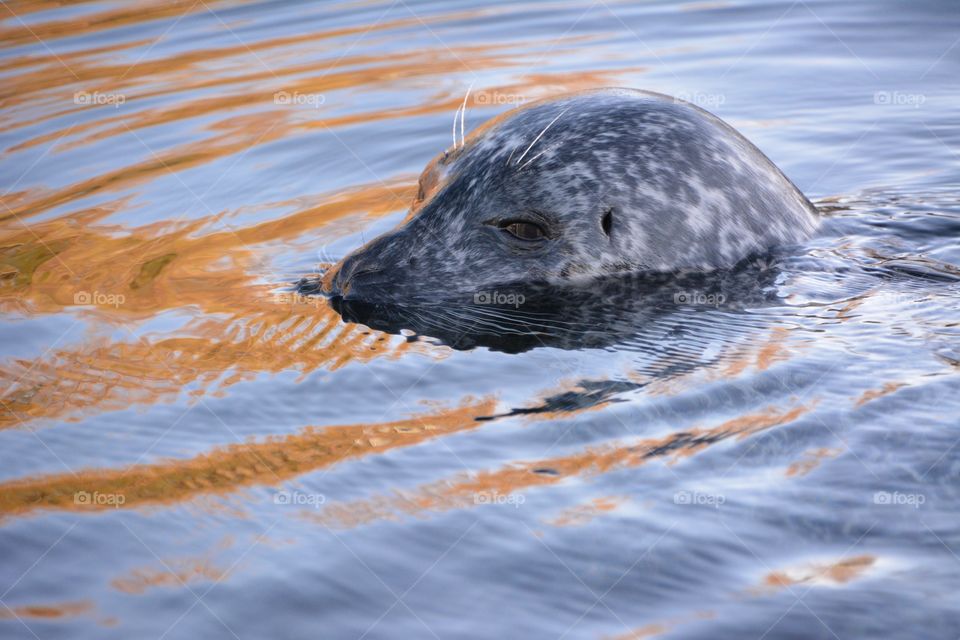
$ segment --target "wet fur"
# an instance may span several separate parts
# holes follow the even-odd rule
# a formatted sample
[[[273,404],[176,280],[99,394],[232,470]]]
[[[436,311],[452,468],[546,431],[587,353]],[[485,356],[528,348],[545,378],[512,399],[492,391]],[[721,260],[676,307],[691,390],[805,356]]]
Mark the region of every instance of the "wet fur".
[[[774,247],[798,242],[810,236],[819,225],[815,208],[768,158],[729,125],[695,106],[662,95],[627,89],[604,89],[558,97],[514,110],[480,128],[462,143],[434,160],[421,177],[420,193],[409,218],[400,227],[368,243],[342,261],[326,280],[328,293],[350,299],[376,301],[467,299],[474,293],[505,284],[526,282],[577,283],[612,274],[724,269]],[[534,218],[549,230],[549,240],[534,245],[511,239],[495,224],[515,218]],[[605,230],[602,218],[609,213],[611,224]]]

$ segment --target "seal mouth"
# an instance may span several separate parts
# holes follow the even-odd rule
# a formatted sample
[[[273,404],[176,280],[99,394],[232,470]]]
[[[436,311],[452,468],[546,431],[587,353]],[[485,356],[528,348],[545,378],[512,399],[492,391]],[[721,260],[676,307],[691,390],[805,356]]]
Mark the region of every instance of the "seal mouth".
[[[334,295],[329,300],[331,307],[341,316],[344,321],[363,324],[363,320],[369,317],[376,309],[376,305],[362,301],[352,300],[348,300],[339,295]]]

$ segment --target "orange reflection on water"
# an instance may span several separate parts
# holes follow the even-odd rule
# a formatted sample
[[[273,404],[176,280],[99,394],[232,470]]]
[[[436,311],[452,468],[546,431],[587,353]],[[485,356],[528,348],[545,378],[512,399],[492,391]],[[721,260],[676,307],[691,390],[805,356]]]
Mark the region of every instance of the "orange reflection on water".
[[[605,636],[605,640],[638,640],[657,637],[671,631],[676,627],[685,623],[689,623],[698,620],[709,620],[715,618],[716,614],[711,611],[698,611],[690,616],[674,618],[646,625],[642,627],[634,629],[626,633],[614,636]]]
[[[0,42],[5,48],[37,41],[47,41],[63,37],[73,37],[96,33],[103,30],[128,26],[171,17],[177,18],[192,11],[205,11],[204,4],[187,0],[155,0],[128,4],[119,9],[95,12],[65,20],[35,22],[29,26],[13,19],[10,27],[0,28]],[[12,15],[62,6],[63,2],[53,2],[41,0],[40,2],[4,2],[5,11],[0,14],[3,18],[8,18]],[[211,5],[219,5],[218,0],[204,0]]]
[[[825,460],[836,457],[843,452],[843,448],[818,448],[804,452],[804,459],[793,463],[785,470],[785,475],[789,477],[797,477],[806,475],[816,468]]]
[[[386,339],[358,325],[345,325],[322,298],[308,298],[290,293],[275,293],[272,286],[259,283],[253,243],[290,242],[332,222],[359,215],[378,217],[396,210],[398,201],[412,197],[412,186],[405,181],[348,190],[306,210],[236,230],[221,227],[218,218],[204,218],[169,229],[167,224],[150,225],[131,231],[94,223],[107,212],[87,212],[0,232],[0,310],[36,315],[75,309],[79,317],[129,329],[131,323],[176,308],[193,320],[174,335],[124,340],[96,338],[96,333],[78,346],[55,349],[35,360],[7,361],[0,370],[0,379],[6,383],[0,407],[0,429],[43,418],[75,419],[76,414],[119,409],[175,397],[187,383],[199,384],[201,390],[222,389],[256,373],[340,367],[351,361],[364,361],[383,355],[394,357],[422,345]]]
[[[758,595],[798,585],[840,586],[862,577],[872,567],[877,563],[877,557],[870,555],[862,555],[854,557],[841,559],[833,562],[813,563],[801,565],[783,570],[770,572],[763,580],[762,585],[753,591]]]
[[[105,210],[87,211],[25,227],[12,223],[0,229],[0,268],[5,286],[0,291],[0,303],[6,312],[26,309],[32,313],[56,313],[77,304],[76,293],[82,291],[124,296],[120,304],[105,303],[97,306],[102,318],[146,318],[168,309],[196,305],[207,314],[255,309],[271,288],[255,283],[264,267],[255,252],[257,245],[293,241],[332,222],[353,216],[379,217],[395,211],[412,197],[414,187],[407,181],[400,180],[387,183],[365,186],[331,195],[323,204],[300,210],[293,214],[244,227],[230,227],[222,217],[213,215],[185,222],[162,222],[130,230],[114,225],[96,224],[111,213]]]
[[[385,423],[332,426],[323,428],[308,427],[294,434],[217,448],[196,457],[146,465],[136,465],[124,469],[90,470],[11,481],[0,484],[0,517],[20,515],[38,509],[77,511],[102,511],[113,509],[177,504],[200,496],[225,495],[246,487],[277,484],[308,472],[334,465],[342,461],[382,453],[396,448],[412,446],[435,438],[477,428],[485,424],[474,419],[492,410],[495,403],[492,399],[474,400],[467,398],[456,408]],[[102,500],[90,496],[103,496]]]
[[[111,586],[124,593],[135,595],[143,594],[148,590],[156,587],[179,588],[199,582],[218,582],[226,578],[228,572],[213,566],[203,560],[193,562],[174,562],[172,567],[160,569],[151,567],[132,570],[129,575],[111,580]],[[165,561],[165,565],[171,564]]]
[[[574,506],[563,511],[556,517],[547,523],[559,527],[568,526],[582,526],[602,515],[613,511],[630,498],[622,496],[612,496],[596,498],[587,503]]]
[[[234,538],[228,535],[223,538],[210,553],[197,557],[184,557],[159,559],[160,566],[147,566],[134,569],[123,575],[111,580],[110,585],[122,593],[133,595],[140,595],[154,588],[189,588],[192,584],[206,582],[219,582],[228,578],[235,568],[232,564],[229,569],[222,569],[216,566],[213,560],[214,553],[233,547]]]
[[[94,610],[94,606],[89,600],[46,605],[27,605],[10,607],[5,605],[0,609],[0,620],[34,619],[47,621],[74,617],[90,613]]]
[[[608,637],[608,640],[642,640],[648,638],[652,638],[663,634],[670,630],[670,626],[663,623],[654,623],[630,631],[624,634]]]
[[[855,407],[860,407],[871,401],[890,394],[906,386],[906,383],[888,382],[883,385],[880,389],[869,390],[864,392],[855,402]]]
[[[383,519],[396,519],[404,515],[422,515],[426,513],[467,508],[504,501],[504,497],[512,495],[524,489],[556,484],[571,476],[590,476],[627,468],[638,467],[653,459],[666,459],[674,462],[702,451],[714,444],[732,438],[742,439],[759,432],[795,421],[810,410],[813,406],[798,406],[790,410],[780,411],[771,407],[759,413],[740,416],[709,429],[693,429],[658,438],[643,439],[629,444],[613,444],[590,447],[571,455],[514,464],[492,471],[483,471],[426,485],[412,492],[349,503],[330,504],[318,515],[305,515],[326,525],[349,528]]]
[[[0,62],[0,70],[32,69],[26,73],[8,78],[0,95],[10,106],[35,100],[33,93],[67,88],[71,90],[58,92],[64,106],[72,105],[72,91],[78,89],[123,92],[129,100],[148,98],[193,90],[270,83],[315,72],[319,81],[336,68],[366,65],[387,65],[400,60],[422,60],[427,53],[435,58],[454,57],[457,52],[444,48],[429,51],[395,52],[391,56],[373,55],[346,55],[332,39],[401,29],[422,24],[416,17],[410,16],[366,25],[343,26],[328,30],[312,30],[299,34],[260,39],[251,39],[231,45],[179,51],[162,58],[136,57],[120,62],[103,54],[151,44],[158,40],[127,40],[77,51],[68,60],[40,53],[29,57],[19,57]],[[330,58],[304,63],[288,64],[284,61],[271,59],[271,53],[289,56],[289,51],[298,48],[312,54],[322,50],[330,53]],[[336,73],[340,80],[326,87],[332,89],[370,84],[377,78],[361,71],[359,76],[351,81]],[[473,11],[425,17],[426,22],[450,21],[469,17]],[[36,124],[52,116],[48,114],[35,119],[19,119],[13,124],[18,127]],[[476,47],[460,50],[461,57],[477,51],[494,51],[489,47]],[[242,99],[245,94],[253,94],[255,102],[262,92],[238,91],[231,98]],[[78,124],[80,131],[98,128],[98,121]],[[60,135],[46,135],[30,143],[55,139]],[[128,18],[151,18],[150,14],[138,12]],[[215,64],[217,73],[197,73]],[[249,65],[250,54],[258,55],[258,64]],[[82,23],[72,26],[75,32],[91,25]],[[121,121],[121,117],[104,119],[112,122]],[[424,64],[421,72],[429,73],[428,66]],[[271,96],[279,87],[268,92]]]
[[[179,101],[175,107],[149,109],[100,118],[87,123],[72,124],[63,131],[48,132],[13,149],[23,149],[38,144],[56,142],[64,149],[91,144],[118,135],[135,134],[140,129],[209,115],[215,112],[248,108],[246,115],[232,115],[207,128],[212,134],[201,140],[166,149],[154,149],[139,139],[146,159],[65,187],[14,191],[0,198],[0,222],[14,218],[22,220],[83,197],[143,184],[164,175],[202,166],[274,141],[311,130],[326,130],[393,119],[456,112],[463,99],[455,95],[443,95],[409,107],[395,106],[375,111],[354,111],[345,115],[303,119],[300,110],[274,105],[274,91],[245,91],[238,94],[222,94],[185,103]],[[459,57],[449,55],[438,60],[436,53],[417,54],[417,58],[405,64],[394,55],[382,66],[341,73],[328,73],[277,88],[290,94],[321,95],[367,83],[374,86],[387,77],[453,72],[463,63]],[[554,75],[543,79],[547,87],[558,87],[561,92],[614,83],[618,75],[629,70],[607,72],[578,72]],[[534,82],[524,89],[530,98],[547,96],[548,91]],[[95,128],[100,129],[89,137],[62,142],[65,138]],[[470,63],[479,67],[495,65],[497,58],[474,60]],[[73,94],[64,93],[60,98],[65,104],[72,104]],[[250,114],[249,109],[258,105],[268,107]],[[502,91],[495,87],[487,90],[496,95]]]

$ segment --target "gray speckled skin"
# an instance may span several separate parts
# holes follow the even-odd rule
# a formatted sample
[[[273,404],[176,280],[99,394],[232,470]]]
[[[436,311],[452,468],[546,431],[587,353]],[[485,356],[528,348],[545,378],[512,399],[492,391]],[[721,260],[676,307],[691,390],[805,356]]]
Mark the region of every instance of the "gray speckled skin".
[[[775,165],[733,128],[700,108],[662,95],[629,89],[602,89],[558,97],[513,110],[483,126],[468,138],[464,147],[447,151],[429,165],[421,178],[421,193],[410,217],[399,228],[376,239],[345,258],[326,278],[327,292],[350,299],[389,302],[431,299],[457,299],[507,284],[527,282],[574,283],[606,275],[628,272],[723,269],[776,246],[800,242],[818,227],[817,211]],[[534,243],[518,240],[497,226],[498,222],[518,219],[534,220],[547,230],[548,238]],[[600,222],[607,211],[613,212],[609,236]]]

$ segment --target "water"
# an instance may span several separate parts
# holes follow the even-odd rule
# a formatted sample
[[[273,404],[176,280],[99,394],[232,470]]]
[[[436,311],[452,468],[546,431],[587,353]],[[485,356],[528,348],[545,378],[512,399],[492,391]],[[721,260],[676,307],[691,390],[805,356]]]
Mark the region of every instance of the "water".
[[[960,625],[960,457],[960,203],[958,199],[960,16],[953,2],[795,2],[587,3],[293,2],[7,2],[2,15],[2,369],[0,458],[0,633],[5,638],[755,637],[780,638],[954,638]],[[288,285],[402,220],[422,167],[450,143],[453,115],[471,84],[467,130],[518,102],[590,86],[626,85],[686,97],[726,119],[767,153],[825,213],[824,230],[796,253],[782,258],[761,299],[738,304],[611,308],[606,320],[552,340],[454,343],[439,329],[417,336],[401,327],[347,323],[321,299],[295,297]]]

